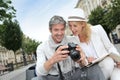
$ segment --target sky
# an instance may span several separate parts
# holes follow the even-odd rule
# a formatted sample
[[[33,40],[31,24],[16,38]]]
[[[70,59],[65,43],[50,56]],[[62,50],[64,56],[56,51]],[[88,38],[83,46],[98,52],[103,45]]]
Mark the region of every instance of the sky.
[[[16,14],[16,18],[18,21],[20,25],[21,29],[25,35],[37,41],[45,41],[48,37],[50,35],[49,28],[49,21],[52,16],[57,15],[61,16],[66,20],[67,20],[67,16],[76,5],[78,1],[79,0],[12,0],[12,4],[17,11]]]

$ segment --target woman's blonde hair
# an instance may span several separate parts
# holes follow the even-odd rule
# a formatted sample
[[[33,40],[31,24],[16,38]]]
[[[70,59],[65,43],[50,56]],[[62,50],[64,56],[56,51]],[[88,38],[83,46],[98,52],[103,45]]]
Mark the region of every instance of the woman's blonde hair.
[[[91,25],[84,21],[80,21],[81,24],[85,24],[81,26],[83,27],[81,32],[80,32],[83,37],[84,37],[84,41],[86,42],[90,41],[91,33],[91,28],[90,30]]]

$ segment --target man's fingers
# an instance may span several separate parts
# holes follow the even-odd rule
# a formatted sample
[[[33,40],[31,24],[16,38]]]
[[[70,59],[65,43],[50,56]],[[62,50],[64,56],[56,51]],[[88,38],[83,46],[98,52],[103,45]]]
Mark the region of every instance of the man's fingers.
[[[61,51],[61,53],[62,55],[69,54],[69,51],[68,50],[65,50]]]
[[[69,47],[67,46],[59,46],[57,50],[57,51],[61,51],[67,49]]]

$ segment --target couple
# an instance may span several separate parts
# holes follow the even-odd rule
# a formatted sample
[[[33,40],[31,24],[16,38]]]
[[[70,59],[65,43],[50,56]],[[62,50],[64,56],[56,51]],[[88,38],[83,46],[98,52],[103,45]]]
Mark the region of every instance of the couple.
[[[54,16],[50,19],[49,24],[49,29],[51,33],[48,40],[39,45],[37,49],[37,54],[36,71],[37,75],[40,79],[38,80],[107,80],[111,75],[111,80],[118,80],[117,77],[118,73],[119,75],[120,73],[116,72],[116,70],[117,69],[120,71],[117,67],[116,69],[114,67],[114,62],[112,58],[108,57],[106,58],[98,64],[96,64],[88,68],[82,66],[85,66],[90,62],[103,55],[111,52],[119,55],[119,54],[115,48],[110,42],[104,30],[100,25],[94,26],[94,27],[88,24],[83,11],[82,9],[74,9],[71,14],[68,18],[68,23],[69,27],[72,32],[74,36],[65,36],[65,32],[66,22],[62,17],[58,16]],[[76,46],[76,50],[80,52],[78,53],[82,56],[81,57],[80,59],[76,61],[72,60],[70,56],[69,55],[69,51],[67,50],[62,50],[68,48],[68,43],[71,42],[72,42],[79,45]],[[120,64],[119,62],[116,64],[118,68],[119,66],[120,68]],[[58,46],[60,46],[57,50],[55,50]],[[62,46],[59,45],[63,45],[64,46]]]

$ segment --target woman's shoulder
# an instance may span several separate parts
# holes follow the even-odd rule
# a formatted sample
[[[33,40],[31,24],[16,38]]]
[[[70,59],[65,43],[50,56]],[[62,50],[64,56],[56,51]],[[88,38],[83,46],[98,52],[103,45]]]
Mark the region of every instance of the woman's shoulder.
[[[91,29],[98,29],[103,28],[102,25],[98,24],[98,25],[91,26]]]
[[[92,31],[99,32],[100,30],[100,32],[104,30],[102,26],[103,25],[98,24],[98,25],[91,26]]]

